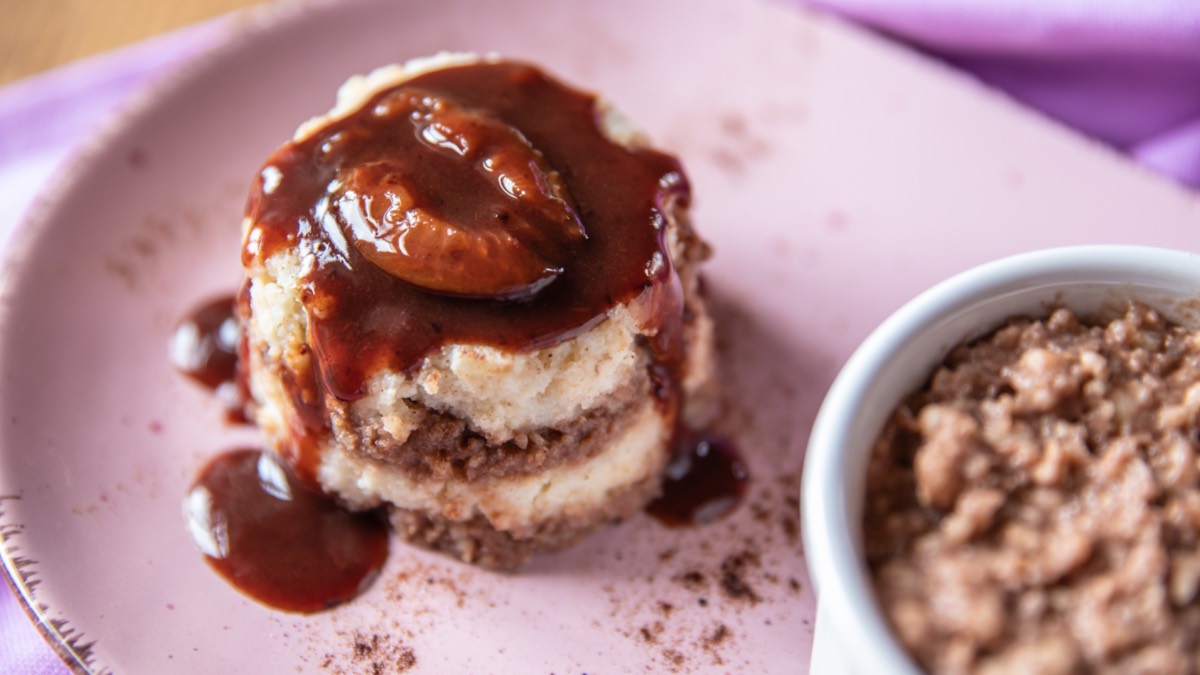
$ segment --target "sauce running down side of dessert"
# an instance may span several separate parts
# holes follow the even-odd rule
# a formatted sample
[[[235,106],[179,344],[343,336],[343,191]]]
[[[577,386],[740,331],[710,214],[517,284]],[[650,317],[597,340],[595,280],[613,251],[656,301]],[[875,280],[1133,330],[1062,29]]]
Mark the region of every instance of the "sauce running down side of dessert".
[[[260,450],[240,449],[216,454],[202,470],[185,499],[185,515],[193,538],[212,568],[239,590],[271,607],[310,614],[348,601],[368,586],[387,559],[387,523],[378,512],[353,513],[314,488],[311,480],[298,479],[293,470]],[[646,512],[667,527],[699,526],[720,519],[739,505],[748,484],[748,472],[737,448],[729,439],[710,433],[692,433],[679,429],[675,443],[673,459],[666,472],[662,495],[647,505]],[[177,331],[191,334],[173,341],[195,346],[193,351],[209,358],[173,359],[181,373],[215,391],[230,381],[242,387],[239,351],[240,330],[233,318],[234,297],[221,297],[201,305],[183,319]],[[336,561],[329,559],[331,549],[343,552]]]
[[[247,204],[249,223],[243,263],[293,246],[316,262],[305,280],[305,307],[325,389],[342,401],[363,395],[365,379],[381,368],[411,372],[436,348],[453,342],[490,345],[507,350],[529,351],[558,343],[594,325],[611,308],[655,286],[672,293],[672,269],[664,238],[665,211],[673,201],[686,204],[691,195],[678,159],[650,149],[629,149],[603,135],[596,96],[569,89],[528,64],[483,62],[425,73],[380,93],[349,115],[331,122],[307,138],[285,144],[265,163]],[[490,298],[467,277],[529,267],[529,258],[543,261],[551,279],[532,273],[525,287],[500,284]],[[419,269],[405,279],[375,263],[387,258],[412,271],[426,262],[394,261],[410,236],[414,240],[408,258],[427,257],[441,263],[448,278],[427,282]],[[489,255],[477,255],[486,233],[501,230],[508,239]],[[678,314],[660,331],[678,332]],[[525,223],[515,235],[501,226],[513,222]],[[461,267],[463,257],[481,263]],[[454,116],[437,112],[453,106]]]
[[[219,453],[203,468],[185,498],[185,515],[191,535],[210,566],[238,590],[276,609],[304,613],[320,611],[348,601],[369,586],[387,559],[389,532],[380,512],[353,513],[313,487],[313,481],[297,478],[293,469],[259,450],[239,449]],[[667,527],[699,526],[720,519],[739,505],[748,484],[748,472],[737,448],[729,439],[710,433],[691,433],[679,428],[662,495],[648,505],[646,512]],[[181,320],[171,343],[172,359],[180,373],[214,391],[232,384],[243,390],[240,345],[244,342],[234,314],[236,298],[223,296],[201,304]],[[227,416],[227,422],[245,421],[244,417]]]

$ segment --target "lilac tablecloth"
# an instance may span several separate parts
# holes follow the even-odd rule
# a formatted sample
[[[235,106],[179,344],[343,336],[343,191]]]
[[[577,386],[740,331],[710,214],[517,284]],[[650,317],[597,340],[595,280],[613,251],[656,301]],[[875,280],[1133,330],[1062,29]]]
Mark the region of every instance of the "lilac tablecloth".
[[[1129,154],[1133,159],[1186,184],[1200,187],[1200,2],[1193,0],[904,0],[809,0],[894,36],[968,70],[1049,115]],[[83,140],[135,91],[220,41],[235,24],[228,16],[0,88],[0,230],[0,245],[7,241],[32,197]],[[67,671],[41,639],[10,593],[0,590],[0,673],[57,674]]]
[[[971,72],[1031,106],[1132,156],[1135,160],[1193,187],[1200,187],[1200,3],[1195,0],[805,0],[811,4],[829,8],[917,46]]]

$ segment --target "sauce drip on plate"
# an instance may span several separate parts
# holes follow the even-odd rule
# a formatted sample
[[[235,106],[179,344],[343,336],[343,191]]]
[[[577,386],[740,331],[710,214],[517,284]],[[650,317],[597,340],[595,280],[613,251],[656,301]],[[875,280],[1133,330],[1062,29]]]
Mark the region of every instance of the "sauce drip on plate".
[[[243,448],[218,455],[203,470],[185,498],[185,514],[192,537],[210,565],[239,590],[268,605],[287,611],[310,613],[331,607],[353,598],[376,577],[388,554],[388,530],[385,520],[379,512],[352,513],[321,493],[315,492],[293,478],[271,453]]]
[[[647,506],[647,512],[665,525],[673,527],[701,525],[717,520],[734,509],[744,496],[749,476],[746,466],[736,449],[729,440],[713,434],[683,434],[671,462],[665,471],[662,495]]]

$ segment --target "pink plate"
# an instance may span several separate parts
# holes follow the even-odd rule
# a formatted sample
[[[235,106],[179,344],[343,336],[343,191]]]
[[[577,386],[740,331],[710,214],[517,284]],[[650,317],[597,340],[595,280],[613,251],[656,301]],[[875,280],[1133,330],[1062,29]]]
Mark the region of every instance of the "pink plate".
[[[870,329],[907,299],[946,276],[992,258],[1045,246],[1109,242],[1195,248],[1200,240],[1200,204],[1195,195],[1144,172],[937,65],[829,19],[781,3],[726,1],[507,2],[364,0],[338,4],[309,2],[254,15],[220,50],[160,87],[108,130],[36,206],[10,250],[0,292],[0,411],[0,554],[14,583],[68,658],[97,673],[332,672],[806,672],[815,607],[797,531],[799,471],[812,417],[838,367]],[[719,320],[726,402],[720,425],[747,454],[753,479],[748,499],[731,517],[707,527],[671,531],[642,516],[509,576],[484,572],[396,544],[381,578],[358,601],[312,617],[279,613],[245,598],[210,571],[185,532],[180,500],[196,471],[213,453],[258,442],[254,430],[225,426],[215,400],[176,374],[167,360],[167,336],[187,309],[237,286],[240,213],[250,179],[268,153],[306,117],[326,109],[343,78],[385,63],[446,49],[495,52],[540,63],[569,81],[604,92],[661,144],[681,156],[695,184],[697,225],[715,247],[708,283]]]

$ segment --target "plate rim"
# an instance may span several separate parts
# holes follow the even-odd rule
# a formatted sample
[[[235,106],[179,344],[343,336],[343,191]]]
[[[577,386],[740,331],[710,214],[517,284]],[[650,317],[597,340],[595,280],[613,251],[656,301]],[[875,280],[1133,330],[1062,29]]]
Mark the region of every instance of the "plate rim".
[[[115,139],[134,130],[140,120],[152,115],[162,103],[183,92],[196,79],[219,67],[262,34],[286,29],[289,25],[311,20],[311,16],[351,3],[364,4],[372,0],[277,0],[268,3],[234,9],[210,20],[218,23],[213,40],[177,65],[139,85],[97,124],[95,130],[68,150],[63,160],[47,177],[14,225],[4,251],[0,253],[0,344],[4,343],[12,322],[15,288],[28,262],[29,253],[48,232],[64,202],[60,195],[72,192],[87,176]],[[12,531],[5,529],[9,524],[0,523],[0,569],[6,586],[36,631],[68,670],[75,675],[102,675],[112,672],[105,664],[95,664],[91,649],[96,640],[74,630],[68,621],[52,619],[48,608],[39,609],[37,599],[37,576],[22,574],[21,547],[8,542],[19,538],[20,524]],[[0,495],[0,517],[5,514],[5,502],[20,501],[23,496],[19,493]]]

